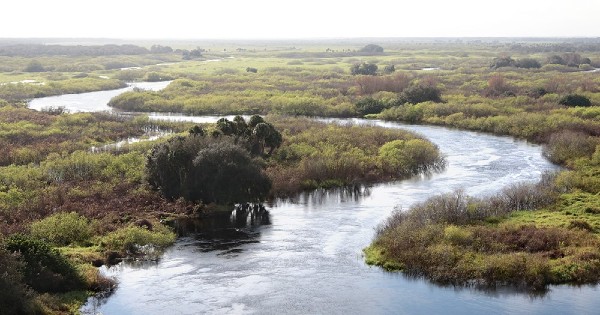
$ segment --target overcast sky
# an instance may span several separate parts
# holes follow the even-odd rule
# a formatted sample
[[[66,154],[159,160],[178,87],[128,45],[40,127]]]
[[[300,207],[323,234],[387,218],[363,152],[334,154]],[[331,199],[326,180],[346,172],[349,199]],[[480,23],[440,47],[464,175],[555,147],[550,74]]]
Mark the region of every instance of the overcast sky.
[[[31,37],[158,38],[195,39],[214,38],[239,39],[290,38],[386,37],[600,37],[600,0],[498,0],[494,1],[476,0],[367,0],[363,1],[341,0],[216,0],[204,1],[182,0],[153,1],[123,0],[9,0],[2,3],[2,15],[0,19],[0,38]]]

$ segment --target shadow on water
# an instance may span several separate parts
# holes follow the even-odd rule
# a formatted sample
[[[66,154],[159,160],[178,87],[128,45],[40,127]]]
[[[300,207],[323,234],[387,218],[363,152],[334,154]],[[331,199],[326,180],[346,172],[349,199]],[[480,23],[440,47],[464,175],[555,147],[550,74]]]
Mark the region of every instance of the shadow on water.
[[[220,254],[235,254],[242,251],[238,246],[250,243],[259,243],[260,227],[271,224],[271,219],[269,211],[261,204],[237,204],[232,211],[222,211],[216,212],[201,218],[184,218],[174,221],[171,225],[179,237],[189,237],[195,240],[190,245],[198,247],[202,252],[219,251],[224,251]]]

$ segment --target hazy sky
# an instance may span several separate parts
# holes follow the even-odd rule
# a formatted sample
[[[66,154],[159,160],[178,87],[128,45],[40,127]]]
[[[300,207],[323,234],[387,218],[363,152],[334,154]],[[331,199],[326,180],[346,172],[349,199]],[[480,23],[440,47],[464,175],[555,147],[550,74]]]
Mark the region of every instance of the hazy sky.
[[[527,37],[535,36],[548,37],[576,36],[600,37],[600,0],[498,0],[494,1],[476,0],[369,0],[363,1],[341,0],[216,0],[204,1],[182,0],[153,1],[121,0],[6,0],[2,5],[3,14],[0,20],[0,37],[94,37],[123,38],[235,38],[271,38],[358,37],[450,37],[468,36],[483,37],[512,36]]]

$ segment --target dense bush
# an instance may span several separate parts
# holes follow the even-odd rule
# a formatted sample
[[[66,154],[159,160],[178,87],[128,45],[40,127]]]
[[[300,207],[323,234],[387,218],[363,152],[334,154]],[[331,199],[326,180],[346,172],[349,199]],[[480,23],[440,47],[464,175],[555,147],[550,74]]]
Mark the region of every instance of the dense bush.
[[[397,140],[386,143],[379,148],[379,156],[382,161],[384,169],[391,173],[396,173],[406,175],[415,175],[424,172],[441,169],[444,165],[444,160],[440,159],[438,150],[436,146],[430,142],[420,139],[414,139],[410,140]]]
[[[192,171],[188,182],[189,200],[200,201],[207,203],[215,202],[219,204],[251,202],[262,202],[271,189],[271,182],[261,169],[260,164],[252,160],[249,153],[238,146],[228,143],[214,143],[200,150],[194,158]]]
[[[590,100],[590,99],[585,96],[577,94],[569,94],[567,95],[566,95],[560,99],[559,104],[567,106],[580,106],[584,107],[591,106],[592,104]]]
[[[88,242],[92,234],[92,233],[89,221],[85,218],[74,212],[69,213],[58,213],[47,217],[39,221],[32,223],[30,228],[32,236],[58,246],[65,246],[71,244],[76,244],[83,245]]]
[[[409,85],[411,81],[411,77],[409,75],[402,73],[397,73],[397,74],[385,76],[361,76],[357,77],[356,82],[358,86],[361,95],[372,94],[382,91],[386,91],[391,92],[400,93],[406,89]]]
[[[582,259],[582,257],[600,257],[598,239],[590,234],[596,229],[586,220],[566,220],[561,216],[548,220],[554,211],[548,211],[539,215],[539,220],[535,220],[537,211],[531,211],[556,204],[560,189],[554,185],[554,177],[545,176],[538,184],[519,184],[506,188],[496,195],[481,199],[468,197],[460,191],[450,194],[435,197],[414,206],[408,211],[396,211],[378,228],[376,240],[365,251],[368,263],[380,265],[388,269],[399,269],[411,274],[423,275],[434,281],[461,285],[480,284],[491,286],[511,284],[532,289],[542,289],[550,283],[579,282],[597,283],[600,266],[595,259]],[[582,210],[570,210],[582,215],[593,212],[589,206]],[[578,195],[577,205],[585,199]]]
[[[354,64],[351,68],[351,74],[354,75],[376,75],[377,73],[378,67],[376,64],[372,63],[366,63],[362,62],[364,63]]]
[[[513,59],[509,56],[503,56],[505,57],[500,57],[494,58],[490,67],[494,69],[497,69],[503,67],[510,67],[515,66],[516,63],[514,59]]]
[[[57,250],[53,249],[44,242],[24,235],[13,235],[5,240],[6,248],[9,252],[20,254],[20,259],[24,264],[23,268],[24,282],[30,287],[38,292],[65,292],[84,289],[85,285],[84,282],[76,270]]]
[[[384,52],[384,48],[378,45],[374,44],[368,44],[360,49],[359,52],[368,53],[382,53]]]
[[[28,289],[23,282],[23,276],[21,271],[24,267],[22,262],[18,260],[19,255],[8,251],[4,247],[4,245],[0,245],[0,314],[31,314],[35,313],[32,301],[32,296]]]
[[[162,224],[154,224],[151,230],[145,227],[135,226],[130,226],[118,229],[108,234],[102,238],[102,243],[106,249],[122,252],[129,254],[150,254],[157,250],[162,249],[170,245],[175,241],[176,235]]]
[[[436,147],[408,131],[370,126],[362,126],[327,124],[309,120],[285,118],[274,122],[286,135],[286,139],[282,145],[268,162],[267,172],[274,183],[273,188],[275,195],[287,195],[306,189],[360,184],[402,178],[412,175],[414,169],[433,170],[444,163]],[[384,166],[392,164],[386,161],[388,156],[379,154],[383,145],[392,146],[393,141],[406,141],[402,144],[412,143],[399,154],[405,157],[411,157],[415,159],[406,163],[395,168]],[[420,149],[434,147],[434,154],[426,158],[419,155]],[[411,146],[422,141],[422,145]]]
[[[541,65],[539,61],[535,59],[531,58],[524,58],[522,59],[518,59],[515,64],[516,67],[521,68],[541,68]]]
[[[399,103],[408,103],[415,104],[429,101],[434,102],[442,102],[441,95],[441,91],[437,88],[433,86],[423,85],[417,85],[405,89],[399,97]]]
[[[598,139],[581,132],[576,132],[568,130],[563,130],[565,131],[558,132],[551,135],[547,143],[544,147],[544,155],[553,162],[559,164],[565,164],[568,162],[573,162],[575,159],[583,157],[590,157],[595,151],[596,147],[600,142]]]
[[[385,107],[385,105],[382,101],[374,99],[370,97],[368,97],[358,101],[356,104],[356,108],[359,113],[363,115],[373,114],[377,114],[381,112]]]

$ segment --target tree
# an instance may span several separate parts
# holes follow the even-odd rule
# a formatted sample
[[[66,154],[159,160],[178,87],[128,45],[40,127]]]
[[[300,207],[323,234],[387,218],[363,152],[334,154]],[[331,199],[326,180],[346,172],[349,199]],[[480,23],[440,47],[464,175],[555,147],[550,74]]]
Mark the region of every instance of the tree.
[[[188,131],[190,135],[197,136],[205,136],[206,132],[201,126],[197,125],[195,125]]]
[[[377,70],[378,68],[376,64],[369,63],[369,64],[363,62],[363,63],[358,64],[354,64],[351,68],[351,74],[354,75],[375,75],[377,74]]]
[[[42,64],[38,61],[37,60],[33,60],[25,67],[24,71],[27,72],[44,72],[45,70],[45,69]]]
[[[236,135],[236,125],[234,122],[230,121],[226,118],[221,118],[216,122],[216,126],[217,130],[221,131],[221,133],[227,136]]]
[[[189,184],[191,188],[190,200],[208,203],[214,202],[220,204],[225,204],[249,202],[259,202],[264,200],[271,188],[271,182],[256,161],[252,159],[247,151],[231,143],[214,143],[199,151],[193,162],[193,174],[190,178]]]
[[[283,139],[280,133],[260,116],[256,115],[251,117],[248,124],[242,116],[236,116],[233,121],[223,118],[218,121],[211,137],[205,137],[206,132],[199,126],[192,127],[187,137],[176,137],[154,147],[147,159],[146,168],[147,179],[150,186],[159,191],[167,198],[173,200],[181,197],[187,200],[208,203],[214,202],[223,204],[260,201],[266,198],[271,186],[269,179],[264,173],[258,160],[251,155],[262,157],[271,155],[273,151],[281,145]],[[270,148],[265,156],[265,148]]]
[[[269,147],[270,149],[267,155],[271,155],[274,149],[278,148],[281,144],[283,140],[281,134],[270,123],[262,122],[256,124],[252,131],[252,135],[251,139],[252,145],[251,153],[258,155],[265,155],[264,153],[265,147]]]
[[[394,72],[395,72],[395,66],[393,65],[388,65],[384,67],[384,73],[386,74],[390,74]]]
[[[359,52],[374,54],[379,53],[383,53],[384,51],[383,47],[373,44],[368,44],[359,50]]]
[[[188,178],[192,169],[192,162],[200,149],[206,145],[205,137],[192,136],[171,138],[166,142],[153,147],[146,161],[146,174],[147,180],[150,186],[159,191],[168,199],[173,200],[182,197],[189,200],[190,197],[188,184]]]

